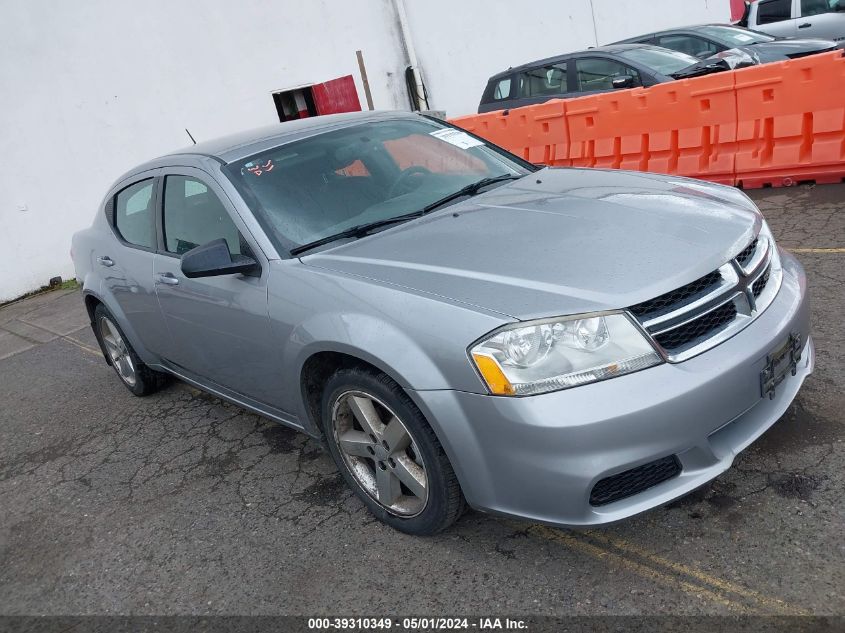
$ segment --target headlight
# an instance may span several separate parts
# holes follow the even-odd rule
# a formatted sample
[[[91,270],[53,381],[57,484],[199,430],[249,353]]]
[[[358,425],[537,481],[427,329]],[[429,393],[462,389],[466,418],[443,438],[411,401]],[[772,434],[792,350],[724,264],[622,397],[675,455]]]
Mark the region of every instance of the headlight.
[[[763,220],[759,234],[759,236],[767,239],[770,245],[772,254],[771,257],[771,264],[773,272],[781,270],[781,262],[778,248],[770,228],[765,220]]]
[[[620,312],[595,316],[567,317],[522,323],[499,330],[472,347],[469,354],[492,394],[499,395],[533,395],[580,385],[626,374],[659,364],[663,361],[647,339],[625,314]]]

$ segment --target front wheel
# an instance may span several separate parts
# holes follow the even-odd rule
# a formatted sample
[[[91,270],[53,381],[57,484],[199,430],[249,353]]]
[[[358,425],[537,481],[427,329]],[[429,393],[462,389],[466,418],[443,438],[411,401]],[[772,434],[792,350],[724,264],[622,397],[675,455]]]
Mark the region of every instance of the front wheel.
[[[334,374],[326,384],[322,405],[324,427],[329,450],[343,477],[374,515],[382,521],[401,531],[417,535],[434,534],[450,526],[464,510],[465,504],[457,479],[443,448],[422,414],[403,390],[386,375],[359,369],[343,369]]]

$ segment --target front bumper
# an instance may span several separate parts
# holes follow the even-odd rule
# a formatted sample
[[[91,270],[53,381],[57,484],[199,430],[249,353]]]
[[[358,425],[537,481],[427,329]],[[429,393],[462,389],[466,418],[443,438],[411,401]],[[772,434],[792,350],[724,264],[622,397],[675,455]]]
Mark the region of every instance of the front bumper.
[[[711,350],[679,364],[667,364],[603,382],[533,397],[507,398],[445,390],[411,392],[412,397],[431,422],[453,464],[469,505],[479,510],[560,525],[593,525],[619,520],[673,500],[706,483],[730,467],[736,455],[754,441],[783,415],[814,366],[805,274],[797,260],[782,253],[783,283],[772,304],[741,332]],[[627,498],[597,507],[590,505],[590,492],[599,480],[670,455],[675,455],[681,464],[681,474]],[[800,332],[802,353],[796,374],[781,382],[773,399],[761,398],[760,377],[768,355],[793,333]]]

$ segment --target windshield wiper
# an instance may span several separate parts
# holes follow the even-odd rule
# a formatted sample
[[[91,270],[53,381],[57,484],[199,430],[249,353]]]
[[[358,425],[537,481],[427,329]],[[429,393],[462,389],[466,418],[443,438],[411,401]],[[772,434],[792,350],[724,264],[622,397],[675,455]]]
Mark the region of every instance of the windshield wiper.
[[[291,255],[295,255],[319,246],[341,239],[355,237],[363,237],[373,230],[385,226],[392,224],[406,221],[420,216],[424,213],[421,211],[416,211],[411,213],[375,221],[354,226],[339,233],[322,238],[291,249],[290,250]]]
[[[478,193],[481,188],[495,183],[510,180],[518,180],[524,176],[510,174],[506,174],[495,177],[487,177],[464,187],[426,206],[421,210],[421,214],[425,214],[461,197],[475,195]]]
[[[687,78],[691,78],[724,71],[731,69],[727,62],[720,60],[716,60],[705,64],[704,61],[694,64],[677,72],[670,74],[672,78],[677,80]]]
[[[290,254],[294,256],[311,249],[340,239],[356,237],[363,237],[378,228],[420,217],[460,197],[477,194],[481,188],[502,181],[519,179],[523,176],[506,174],[495,177],[487,177],[464,187],[426,206],[418,211],[354,226],[339,233],[322,238],[290,249]]]

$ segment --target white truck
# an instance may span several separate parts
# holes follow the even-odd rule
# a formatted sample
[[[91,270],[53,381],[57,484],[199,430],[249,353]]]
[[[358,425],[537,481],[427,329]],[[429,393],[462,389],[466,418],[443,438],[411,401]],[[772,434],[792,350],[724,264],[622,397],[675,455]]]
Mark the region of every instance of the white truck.
[[[821,38],[838,41],[845,41],[845,0],[759,0],[755,2],[747,2],[744,14],[738,25],[782,37]]]

